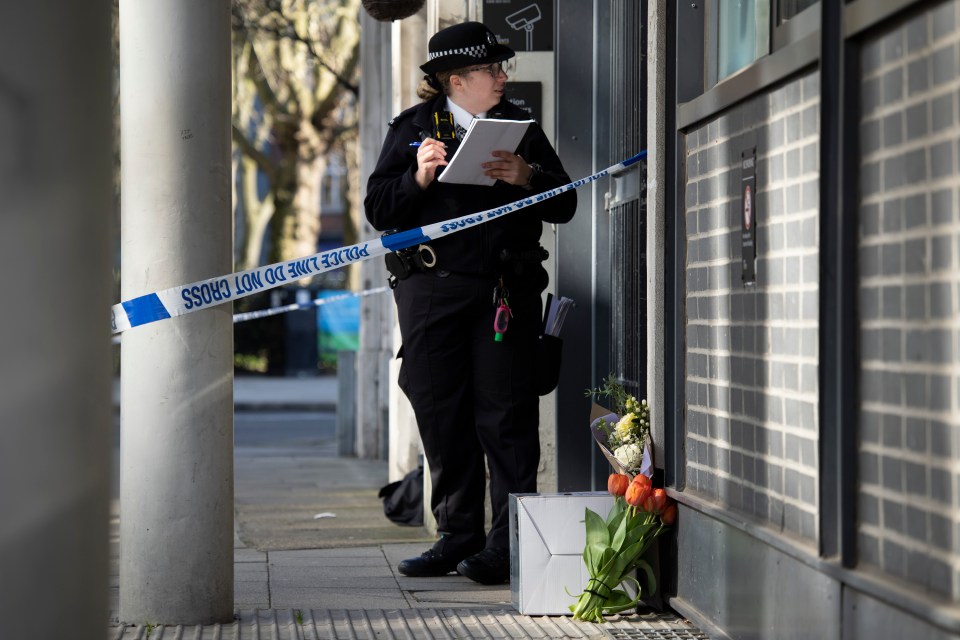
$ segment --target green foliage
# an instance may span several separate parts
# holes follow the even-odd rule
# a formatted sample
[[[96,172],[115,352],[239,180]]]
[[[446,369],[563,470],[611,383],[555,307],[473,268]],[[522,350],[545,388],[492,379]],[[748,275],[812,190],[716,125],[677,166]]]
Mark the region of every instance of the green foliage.
[[[587,546],[598,544],[606,546],[610,544],[610,535],[605,522],[601,517],[590,509],[585,509],[586,541]]]
[[[570,608],[577,620],[604,622],[603,616],[614,614],[636,607],[643,593],[652,594],[656,588],[656,580],[652,568],[642,557],[653,541],[665,528],[656,513],[642,511],[626,505],[622,498],[618,497],[605,520],[587,508],[584,517],[586,541],[583,556],[590,578],[584,591]],[[617,587],[626,582],[636,584],[638,594],[632,599],[626,591]],[[632,574],[639,568],[646,574],[646,592]]]
[[[627,404],[627,400],[632,397],[614,375],[610,374],[604,381],[603,385],[595,389],[588,389],[584,392],[586,397],[594,397],[599,402],[599,397],[607,397],[610,401],[608,408],[615,412],[618,416],[622,416],[628,413]]]
[[[236,370],[247,372],[266,373],[268,369],[268,359],[265,350],[261,350],[256,354],[252,354],[234,353],[234,366]]]

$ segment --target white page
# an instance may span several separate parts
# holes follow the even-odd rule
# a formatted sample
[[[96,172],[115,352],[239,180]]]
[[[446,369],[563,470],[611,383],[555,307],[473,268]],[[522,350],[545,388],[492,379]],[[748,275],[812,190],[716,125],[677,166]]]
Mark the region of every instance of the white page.
[[[474,119],[458,148],[438,178],[439,182],[462,184],[493,185],[496,180],[485,175],[480,164],[497,158],[491,152],[497,150],[515,151],[532,120],[521,121],[492,119]]]

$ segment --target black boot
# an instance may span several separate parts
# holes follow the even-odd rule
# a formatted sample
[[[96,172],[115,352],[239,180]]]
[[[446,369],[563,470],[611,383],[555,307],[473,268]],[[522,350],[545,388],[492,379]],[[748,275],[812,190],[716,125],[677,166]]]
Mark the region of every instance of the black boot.
[[[457,565],[466,558],[476,553],[483,543],[482,538],[476,541],[468,542],[457,542],[453,536],[443,535],[432,548],[417,557],[405,559],[398,564],[398,572],[409,577],[436,577],[446,575],[457,570]]]
[[[510,576],[510,563],[509,550],[504,548],[492,547],[464,559],[456,568],[460,574],[476,582],[489,585],[507,582]]]

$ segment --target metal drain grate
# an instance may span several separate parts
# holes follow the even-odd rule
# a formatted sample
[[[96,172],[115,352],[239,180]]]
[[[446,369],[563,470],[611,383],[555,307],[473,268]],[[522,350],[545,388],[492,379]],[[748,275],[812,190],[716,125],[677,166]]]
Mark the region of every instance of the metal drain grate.
[[[521,615],[510,609],[483,609],[303,610],[290,609],[286,610],[240,610],[232,623],[201,626],[154,626],[114,625],[109,628],[107,638],[113,640],[336,640],[343,638],[358,640],[387,640],[395,638],[410,640],[530,638],[547,639],[559,638],[640,639],[708,638],[681,618],[666,614],[653,614],[611,617],[604,625],[574,622],[570,617],[534,617]]]
[[[617,640],[709,640],[709,636],[696,629],[659,629],[655,630],[643,629],[612,629],[607,631],[608,637]]]
[[[607,637],[616,640],[710,640],[708,636],[699,629],[684,619],[672,614],[664,613],[647,613],[639,615],[625,617],[621,620],[630,624],[624,625],[614,623],[603,627]]]

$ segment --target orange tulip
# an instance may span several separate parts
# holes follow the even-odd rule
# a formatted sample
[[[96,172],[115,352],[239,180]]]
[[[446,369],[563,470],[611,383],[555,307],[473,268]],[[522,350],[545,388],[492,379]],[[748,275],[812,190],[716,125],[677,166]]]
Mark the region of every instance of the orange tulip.
[[[649,482],[637,482],[635,478],[635,481],[631,483],[626,492],[625,497],[627,504],[634,507],[639,507],[647,500],[651,492],[651,487]],[[636,476],[639,478],[644,476]]]
[[[670,503],[663,511],[661,515],[661,520],[664,525],[672,525],[676,521],[677,513],[677,507],[676,503]]]
[[[608,492],[617,497],[625,495],[630,482],[628,475],[613,473],[608,477]]]
[[[644,502],[643,507],[644,511],[655,513],[661,513],[665,506],[667,498],[666,492],[661,488],[657,488],[651,492]]]

